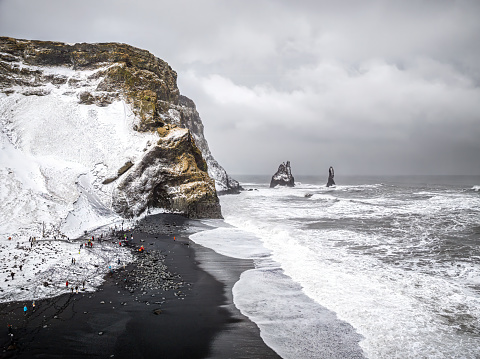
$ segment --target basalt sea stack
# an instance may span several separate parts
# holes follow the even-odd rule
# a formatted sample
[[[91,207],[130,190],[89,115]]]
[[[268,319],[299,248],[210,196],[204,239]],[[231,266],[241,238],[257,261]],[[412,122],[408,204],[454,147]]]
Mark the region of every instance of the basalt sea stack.
[[[291,172],[291,168],[289,160],[285,163],[281,163],[277,171],[272,177],[270,185],[271,189],[272,188],[278,185],[292,187],[294,187],[295,183],[294,182],[294,178]]]
[[[329,169],[329,175],[327,183],[327,187],[335,186],[334,177],[334,170],[332,166]]]

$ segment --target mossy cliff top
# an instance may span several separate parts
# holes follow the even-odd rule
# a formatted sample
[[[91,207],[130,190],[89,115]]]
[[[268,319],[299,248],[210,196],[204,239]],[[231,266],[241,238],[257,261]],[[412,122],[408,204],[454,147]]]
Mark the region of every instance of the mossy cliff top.
[[[38,71],[24,68],[20,70],[14,66],[8,66],[9,63],[22,62],[31,66],[48,67],[56,66],[69,68],[75,70],[83,70],[102,69],[91,77],[103,78],[96,88],[97,94],[88,92],[80,94],[80,103],[90,104],[107,105],[120,95],[130,104],[140,120],[136,130],[141,131],[149,131],[170,122],[168,111],[171,105],[178,105],[180,95],[177,86],[177,74],[167,63],[145,50],[139,49],[129,45],[117,43],[104,43],[92,44],[84,43],[70,44],[48,41],[22,40],[5,37],[0,37],[0,59],[3,63],[0,73],[3,87],[15,79],[16,83],[25,86],[36,86],[39,78],[41,82],[61,83],[67,79],[52,77],[48,78],[39,76]],[[30,80],[19,83],[19,76]],[[9,72],[16,74],[9,78]]]

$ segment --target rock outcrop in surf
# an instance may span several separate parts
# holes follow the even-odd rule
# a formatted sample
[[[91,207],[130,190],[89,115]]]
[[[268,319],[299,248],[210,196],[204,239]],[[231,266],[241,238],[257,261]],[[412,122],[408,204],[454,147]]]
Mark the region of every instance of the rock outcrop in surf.
[[[281,163],[277,171],[272,177],[270,185],[271,189],[272,188],[278,185],[284,186],[293,187],[295,186],[294,179],[293,174],[292,176],[290,162],[288,161],[285,163]]]
[[[336,185],[334,181],[334,170],[332,166],[330,166],[329,171],[329,175],[327,183],[327,187],[335,186]]]

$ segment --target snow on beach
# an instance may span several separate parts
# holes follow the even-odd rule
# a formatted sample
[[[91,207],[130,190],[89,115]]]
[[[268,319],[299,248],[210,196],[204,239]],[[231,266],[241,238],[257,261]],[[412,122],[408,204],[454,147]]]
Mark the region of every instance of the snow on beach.
[[[9,239],[0,241],[0,302],[33,300],[51,297],[70,292],[72,287],[78,286],[81,291],[85,280],[85,291],[92,291],[103,283],[103,278],[110,268],[114,270],[133,260],[133,255],[129,249],[120,247],[118,243],[105,239],[99,243],[98,237],[91,248],[84,246],[80,247],[85,241],[71,241],[55,239],[45,239],[37,240],[32,244],[29,240]],[[65,286],[67,280],[70,287]],[[75,265],[71,262],[75,258]],[[10,273],[14,273],[13,280]]]

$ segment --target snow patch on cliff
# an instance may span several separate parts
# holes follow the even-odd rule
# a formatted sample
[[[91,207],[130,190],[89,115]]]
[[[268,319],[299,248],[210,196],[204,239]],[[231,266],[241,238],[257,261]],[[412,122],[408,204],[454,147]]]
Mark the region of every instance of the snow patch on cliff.
[[[142,157],[145,148],[158,140],[158,135],[151,133],[140,133],[133,130],[134,115],[129,105],[119,99],[106,107],[78,104],[78,95],[87,89],[94,91],[100,79],[89,79],[94,71],[76,71],[65,68],[38,67],[45,74],[52,74],[77,79],[76,86],[70,86],[68,81],[61,85],[43,84],[43,96],[28,95],[25,87],[13,86],[11,95],[0,93],[0,121],[2,128],[0,135],[0,225],[0,237],[39,237],[44,227],[51,233],[64,234],[72,237],[81,235],[84,230],[100,226],[119,218],[111,209],[113,185],[101,185],[105,179],[116,175],[119,169],[128,161],[136,162]]]

